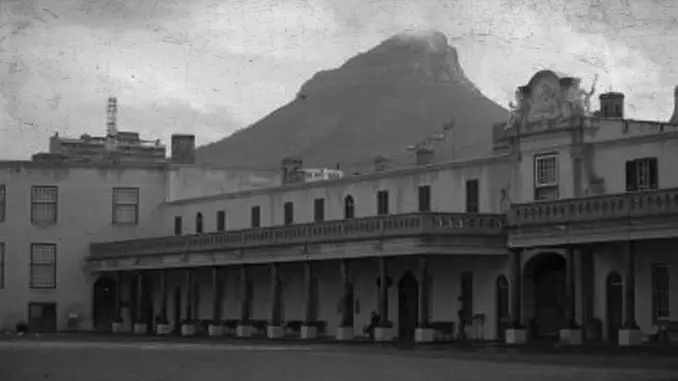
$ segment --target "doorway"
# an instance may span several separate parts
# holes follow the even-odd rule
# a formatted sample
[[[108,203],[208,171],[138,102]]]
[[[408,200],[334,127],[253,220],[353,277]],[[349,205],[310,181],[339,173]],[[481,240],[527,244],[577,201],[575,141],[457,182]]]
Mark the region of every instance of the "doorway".
[[[55,303],[29,303],[29,332],[36,333],[57,333],[57,308]]]
[[[533,299],[533,318],[529,325],[533,338],[546,338],[557,339],[560,331],[565,325],[564,317],[566,286],[565,280],[566,272],[566,260],[563,256],[556,253],[541,253],[528,260],[524,269],[525,284],[530,283],[531,295],[526,295],[526,300]]]
[[[147,276],[143,278],[142,285],[143,288],[142,293],[142,312],[144,320],[146,327],[147,334],[151,334],[155,333],[155,321],[154,300],[153,296],[154,292],[153,287],[153,279]]]
[[[418,314],[419,308],[418,301],[419,286],[417,281],[410,271],[404,274],[399,283],[398,314],[398,322],[399,340],[407,342],[413,342],[415,337],[415,331],[418,321]]]
[[[93,321],[94,329],[98,331],[110,331],[112,327],[112,322],[114,317],[117,289],[116,283],[112,278],[105,276],[100,278],[94,283],[93,308]]]
[[[611,272],[608,276],[606,282],[606,317],[607,337],[610,342],[616,343],[618,340],[618,331],[622,328],[623,314],[623,284],[621,275],[616,272]]]
[[[509,294],[509,283],[505,275],[502,274],[497,278],[495,286],[496,304],[496,330],[498,339],[503,340],[505,336],[505,332],[508,327],[510,319]]]

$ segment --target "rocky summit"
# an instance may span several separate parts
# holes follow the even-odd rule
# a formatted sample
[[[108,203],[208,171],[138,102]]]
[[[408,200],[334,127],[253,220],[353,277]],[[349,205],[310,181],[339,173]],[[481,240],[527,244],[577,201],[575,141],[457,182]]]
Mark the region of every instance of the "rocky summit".
[[[441,131],[444,125],[454,119],[454,127],[436,147],[436,159],[441,160],[482,155],[490,151],[492,124],[506,119],[507,111],[484,96],[465,75],[459,63],[456,49],[450,46],[444,34],[433,31],[395,35],[368,51],[355,56],[336,69],[318,72],[302,86],[295,99],[248,127],[226,138],[198,149],[197,158],[200,163],[271,169],[279,168],[281,159],[286,156],[302,156],[305,167],[334,167],[338,164],[348,172],[368,172],[376,155],[387,156],[393,165],[414,164],[414,155],[405,148]]]

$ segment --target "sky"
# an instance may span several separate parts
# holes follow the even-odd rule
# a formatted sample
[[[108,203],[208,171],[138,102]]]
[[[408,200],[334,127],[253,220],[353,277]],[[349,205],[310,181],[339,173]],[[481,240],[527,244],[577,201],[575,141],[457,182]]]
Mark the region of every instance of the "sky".
[[[167,143],[172,133],[196,133],[198,144],[213,142],[247,126],[294,99],[301,85],[317,71],[335,68],[354,55],[370,49],[392,35],[405,31],[440,30],[458,51],[464,72],[488,97],[506,108],[517,86],[526,84],[534,73],[544,68],[580,77],[587,88],[598,73],[598,93],[611,90],[625,92],[628,118],[667,121],[673,112],[673,89],[678,83],[678,48],[678,0],[305,0],[0,0],[0,159],[28,159],[33,153],[46,150],[48,138],[58,131],[62,136],[104,135],[107,97],[114,94],[119,100],[118,126],[122,130],[136,130],[149,140],[160,138]]]

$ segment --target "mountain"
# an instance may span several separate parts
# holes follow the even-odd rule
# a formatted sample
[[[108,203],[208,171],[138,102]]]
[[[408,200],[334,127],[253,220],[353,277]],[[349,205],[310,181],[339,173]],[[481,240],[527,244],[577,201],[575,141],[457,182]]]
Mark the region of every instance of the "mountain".
[[[465,75],[459,63],[457,51],[449,45],[444,34],[435,31],[424,33],[409,33],[393,36],[372,49],[350,59],[337,69],[318,72],[301,87],[296,98],[252,125],[214,143],[198,148],[196,156],[199,163],[277,169],[283,156],[302,156],[305,168],[324,167],[334,168],[339,163],[342,169],[354,172],[371,170],[374,157],[380,154],[388,157],[393,165],[414,164],[414,154],[405,149],[442,130],[442,126],[454,119],[454,127],[435,148],[437,160],[483,155],[491,150],[492,124],[506,119],[507,111],[484,96]]]

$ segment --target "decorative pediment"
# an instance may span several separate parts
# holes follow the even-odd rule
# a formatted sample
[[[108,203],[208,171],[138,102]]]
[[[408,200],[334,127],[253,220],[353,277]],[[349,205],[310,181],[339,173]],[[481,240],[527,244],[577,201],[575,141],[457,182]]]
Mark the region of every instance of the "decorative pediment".
[[[511,110],[506,128],[514,128],[518,125],[531,130],[531,125],[560,120],[578,116],[590,116],[590,98],[595,91],[595,81],[589,93],[581,89],[581,78],[559,75],[550,70],[542,70],[535,74],[526,85],[518,87],[515,93],[515,103],[510,103]]]

